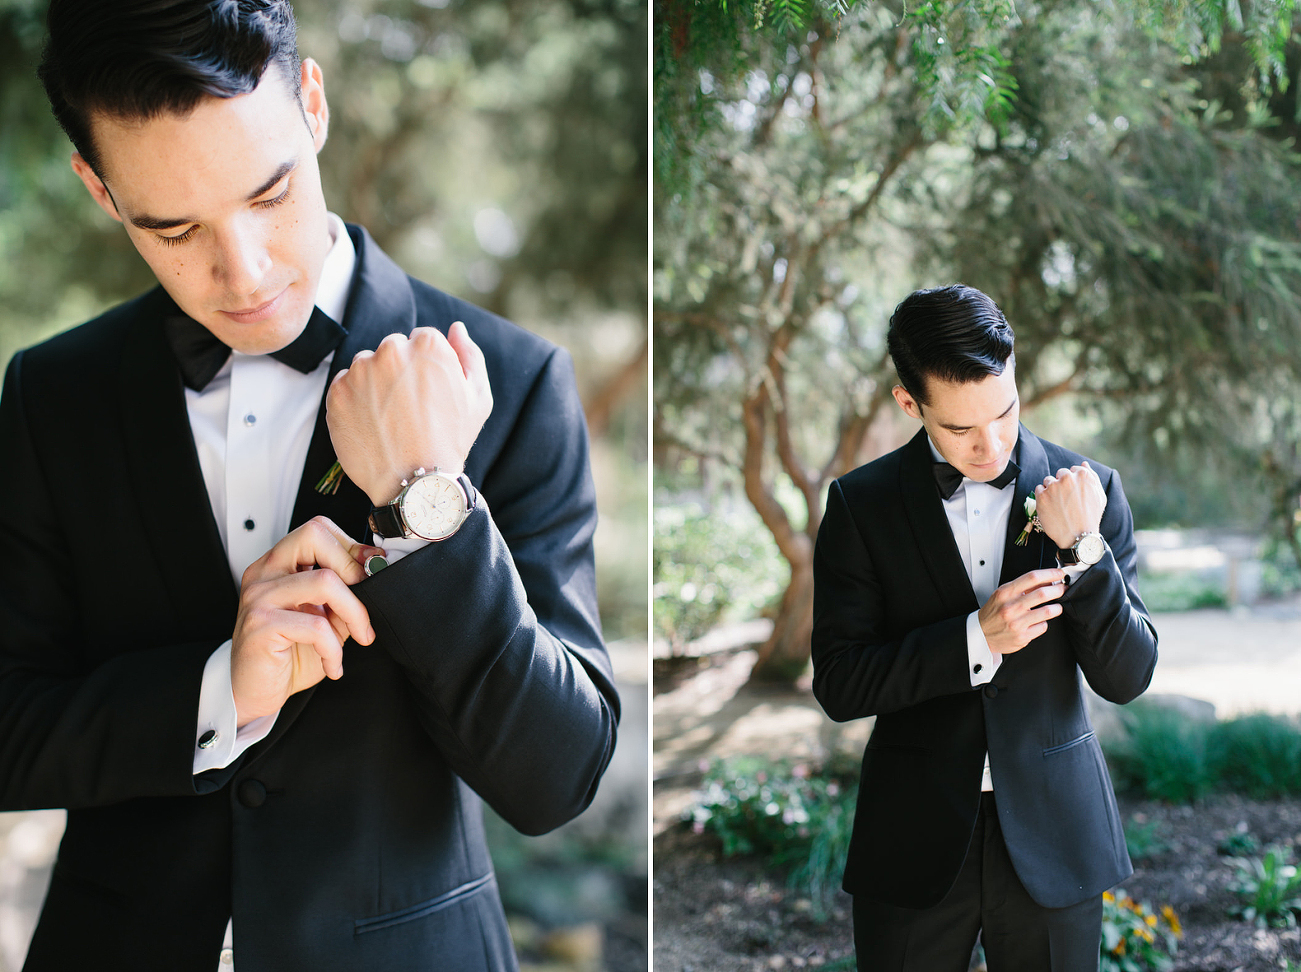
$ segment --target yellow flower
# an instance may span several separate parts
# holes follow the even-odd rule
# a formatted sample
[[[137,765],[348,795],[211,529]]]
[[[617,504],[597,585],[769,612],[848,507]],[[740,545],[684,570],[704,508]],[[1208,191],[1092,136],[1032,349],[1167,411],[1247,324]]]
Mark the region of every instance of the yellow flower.
[[[1145,927],[1136,928],[1136,934],[1148,943],[1154,942],[1154,937],[1150,930]]]
[[[1157,923],[1157,919],[1156,915],[1149,914],[1146,915],[1144,920],[1149,927],[1156,927]]]
[[[1115,898],[1111,891],[1107,891],[1103,893],[1103,898],[1105,902],[1114,902]]]
[[[1112,954],[1119,956],[1124,954],[1125,950],[1125,941],[1123,937],[1112,951]]]
[[[1181,937],[1182,933],[1182,929],[1181,924],[1171,905],[1167,905],[1162,908],[1162,915],[1169,925],[1173,933],[1177,937]]]

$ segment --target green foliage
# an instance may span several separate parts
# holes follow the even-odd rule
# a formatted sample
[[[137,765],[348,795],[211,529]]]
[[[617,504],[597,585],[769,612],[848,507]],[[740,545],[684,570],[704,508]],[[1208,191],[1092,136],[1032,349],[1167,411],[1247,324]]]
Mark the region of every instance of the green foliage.
[[[1275,847],[1267,850],[1264,858],[1237,858],[1232,861],[1237,867],[1236,879],[1229,889],[1238,894],[1243,903],[1231,912],[1261,927],[1296,927],[1296,912],[1301,911],[1301,876],[1292,862],[1290,850]]]
[[[1267,714],[1254,714],[1217,723],[1209,733],[1207,744],[1208,771],[1218,781],[1219,788],[1257,799],[1271,799],[1301,793],[1301,731],[1294,720]]]
[[[1122,739],[1109,743],[1106,752],[1116,787],[1145,797],[1175,803],[1193,802],[1210,792],[1213,781],[1208,771],[1206,757],[1207,724],[1192,721],[1174,711],[1143,704],[1140,700],[1123,710],[1122,720],[1126,730]]]
[[[701,792],[686,814],[696,832],[710,832],[721,838],[724,855],[746,854],[763,857],[773,866],[789,868],[788,883],[794,890],[809,895],[819,914],[824,914],[838,888],[851,834],[857,794],[857,780],[810,773],[806,766],[753,758],[742,758],[715,762],[704,779]]]
[[[1169,905],[1163,907],[1159,916],[1145,903],[1139,903],[1130,898],[1122,888],[1113,893],[1105,892],[1103,896],[1103,917],[1099,972],[1166,972],[1173,967],[1173,959],[1182,930],[1179,920]]]
[[[1123,737],[1103,745],[1116,787],[1142,797],[1176,803],[1191,803],[1213,791],[1237,793],[1260,800],[1301,794],[1301,728],[1295,720],[1261,713],[1215,722],[1193,721],[1173,710],[1149,705],[1140,700],[1125,709],[1122,718],[1126,730]]]
[[[1256,838],[1244,828],[1237,829],[1224,838],[1217,846],[1217,852],[1221,854],[1236,857],[1254,856],[1259,851],[1259,843]]]
[[[1140,588],[1143,600],[1149,611],[1182,611],[1206,608],[1227,608],[1227,596],[1221,581],[1190,572],[1170,573],[1145,573],[1140,578]]]
[[[1135,861],[1163,854],[1168,848],[1161,832],[1162,828],[1159,820],[1145,821],[1137,813],[1124,825],[1124,836],[1129,855]]]
[[[694,505],[658,505],[654,512],[653,589],[655,628],[677,648],[699,637],[724,619],[748,620],[761,614],[779,594],[789,572],[770,536],[749,509],[739,507],[704,510]]]

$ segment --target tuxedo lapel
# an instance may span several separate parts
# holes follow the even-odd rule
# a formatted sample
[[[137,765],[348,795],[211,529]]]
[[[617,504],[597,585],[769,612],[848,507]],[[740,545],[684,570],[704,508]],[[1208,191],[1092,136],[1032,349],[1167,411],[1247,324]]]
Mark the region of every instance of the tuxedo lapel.
[[[1050,472],[1045,451],[1040,440],[1022,425],[1019,430],[1018,451],[1018,463],[1020,470],[1015,487],[1016,493],[1008,520],[1005,550],[999,582],[1000,586],[1030,571],[1045,566],[1055,566],[1055,551],[1049,555],[1049,561],[1045,563],[1045,535],[1038,531],[1032,532],[1024,546],[1016,545],[1015,540],[1024,529],[1028,520],[1024,509],[1025,497],[1034,495],[1034,490]]]
[[[408,277],[375,243],[365,229],[349,224],[348,230],[356,250],[357,258],[351,289],[342,324],[347,333],[331,362],[325,394],[337,373],[350,364],[354,355],[363,350],[374,350],[386,335],[396,332],[409,334],[417,322],[414,298]],[[329,434],[324,395],[318,411],[291,521],[291,530],[317,515],[327,516],[355,539],[365,539],[371,500],[346,476],[335,494],[321,494],[315,487],[337,459]]]
[[[145,533],[179,617],[197,626],[190,630],[196,638],[210,629],[213,636],[228,636],[236,614],[238,596],[212,512],[190,427],[180,372],[163,335],[163,318],[169,313],[181,313],[161,287],[146,300],[129,333],[118,373],[118,403],[132,490],[142,504]]]
[[[948,612],[954,615],[968,614],[979,607],[944,509],[931,466],[933,461],[926,434],[923,429],[905,447],[900,466],[900,488],[903,507],[916,540],[919,552]]]

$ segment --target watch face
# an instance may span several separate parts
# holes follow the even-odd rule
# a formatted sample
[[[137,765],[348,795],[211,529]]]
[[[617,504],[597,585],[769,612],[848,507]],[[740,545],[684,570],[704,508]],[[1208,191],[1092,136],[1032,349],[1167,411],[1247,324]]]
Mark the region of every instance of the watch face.
[[[1105,551],[1105,542],[1099,534],[1088,534],[1080,539],[1076,547],[1080,562],[1090,565],[1097,563],[1101,560]]]
[[[459,526],[466,511],[465,498],[458,484],[446,476],[431,474],[416,480],[407,491],[402,502],[402,514],[410,530],[422,539],[439,540],[452,534]]]

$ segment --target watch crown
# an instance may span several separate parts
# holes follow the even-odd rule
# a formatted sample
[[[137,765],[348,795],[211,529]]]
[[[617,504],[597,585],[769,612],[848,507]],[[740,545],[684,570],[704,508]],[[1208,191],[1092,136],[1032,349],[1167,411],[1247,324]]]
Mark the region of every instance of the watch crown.
[[[424,467],[420,467],[415,470],[414,476],[418,477],[423,476],[427,473]]]

